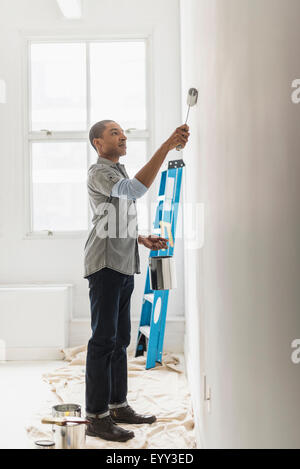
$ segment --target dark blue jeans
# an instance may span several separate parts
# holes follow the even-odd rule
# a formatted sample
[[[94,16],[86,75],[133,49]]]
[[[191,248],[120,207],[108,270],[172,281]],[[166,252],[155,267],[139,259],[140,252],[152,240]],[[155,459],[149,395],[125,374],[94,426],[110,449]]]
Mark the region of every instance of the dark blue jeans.
[[[127,390],[127,348],[130,343],[130,333],[131,329],[130,316],[130,301],[134,286],[134,275],[126,275],[108,268],[104,268],[88,277],[89,285],[89,293],[91,309],[91,316],[92,336],[88,344],[86,367],[86,414],[103,414],[108,411],[110,404],[114,406],[126,402]]]

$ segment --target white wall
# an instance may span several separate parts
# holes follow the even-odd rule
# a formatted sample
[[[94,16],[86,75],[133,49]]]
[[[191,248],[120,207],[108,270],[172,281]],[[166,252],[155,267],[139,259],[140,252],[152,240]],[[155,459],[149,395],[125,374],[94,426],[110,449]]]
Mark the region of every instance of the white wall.
[[[74,318],[89,317],[89,310],[87,281],[83,279],[83,250],[87,235],[79,239],[24,240],[24,167],[22,106],[23,98],[22,49],[22,36],[27,33],[54,36],[58,34],[64,37],[80,35],[139,34],[150,34],[153,39],[153,107],[154,111],[152,148],[149,157],[180,123],[181,114],[180,91],[179,16],[179,2],[175,0],[126,0],[117,0],[113,2],[106,0],[85,0],[83,20],[68,21],[63,18],[55,0],[0,0],[0,77],[7,81],[8,104],[0,106],[0,237],[0,283],[27,283],[38,282],[71,283],[75,285]],[[136,276],[136,287],[132,303],[132,316],[139,316],[140,312],[148,252],[141,247],[143,275]],[[178,268],[179,282],[180,288],[171,294],[169,315],[182,315],[184,307],[183,282],[183,272]],[[178,266],[182,265],[182,242],[178,241],[177,248]],[[169,155],[171,159],[178,157],[177,152]],[[158,191],[152,191],[155,199]]]
[[[186,346],[187,362],[199,433],[204,447],[233,448],[300,448],[299,421],[300,367],[291,362],[291,341],[300,337],[300,313],[299,211],[300,189],[299,179],[300,107],[291,102],[291,82],[300,75],[299,41],[300,2],[294,0],[181,0],[183,92],[192,85],[200,89],[199,105],[191,115],[192,141],[183,158],[188,162],[185,198],[205,204],[205,241],[203,249],[186,250]],[[203,377],[205,373],[211,390],[210,414],[203,400]]]

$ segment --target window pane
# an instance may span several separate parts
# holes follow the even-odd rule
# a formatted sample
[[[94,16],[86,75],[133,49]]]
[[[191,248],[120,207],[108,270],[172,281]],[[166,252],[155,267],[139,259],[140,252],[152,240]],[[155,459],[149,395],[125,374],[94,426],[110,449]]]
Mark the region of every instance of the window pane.
[[[127,141],[127,155],[120,158],[120,163],[125,165],[126,170],[130,178],[133,178],[138,171],[145,165],[148,160],[147,153],[147,145],[146,141]],[[148,192],[142,198],[137,201],[138,224],[139,228],[139,232],[143,233],[149,231],[149,205]]]
[[[58,143],[43,143],[32,143],[32,171],[33,193],[33,230],[67,231],[84,230],[88,230],[88,209],[86,179],[87,179],[87,147],[85,142],[72,143],[68,142]]]
[[[119,162],[125,165],[128,174],[132,179],[138,171],[145,165],[148,160],[147,155],[147,141],[131,141],[127,140],[127,154],[121,157]]]
[[[90,47],[91,67],[91,117],[92,123],[106,119],[111,119],[117,121],[124,129],[131,128],[146,129],[146,49],[144,41],[126,42],[117,42],[92,43]]]
[[[85,130],[87,126],[86,93],[86,49],[84,44],[31,44],[31,82],[32,130],[39,131],[43,129],[47,129],[57,131],[68,131]]]

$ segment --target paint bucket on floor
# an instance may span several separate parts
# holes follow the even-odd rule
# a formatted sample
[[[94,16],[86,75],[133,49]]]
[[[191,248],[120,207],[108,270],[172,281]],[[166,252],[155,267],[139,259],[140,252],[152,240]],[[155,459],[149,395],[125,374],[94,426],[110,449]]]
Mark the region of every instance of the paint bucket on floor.
[[[85,424],[68,423],[64,426],[54,425],[52,426],[52,430],[53,436],[55,443],[55,449],[80,449],[84,448],[86,439],[85,432],[86,428]],[[52,407],[52,413],[53,417],[81,417],[81,406],[77,404],[60,404]]]
[[[169,290],[173,289],[177,287],[176,271],[174,258],[170,256],[160,256],[156,257],[149,257],[150,279],[150,288],[153,290]]]
[[[56,417],[60,418],[65,417],[81,417],[81,406],[77,404],[60,404],[52,407],[52,416],[56,418]]]
[[[70,423],[66,423],[68,424],[62,426],[58,425],[53,425],[52,430],[54,440],[55,444],[55,449],[82,449],[85,447],[86,435],[86,428],[85,424],[79,423],[81,424]]]

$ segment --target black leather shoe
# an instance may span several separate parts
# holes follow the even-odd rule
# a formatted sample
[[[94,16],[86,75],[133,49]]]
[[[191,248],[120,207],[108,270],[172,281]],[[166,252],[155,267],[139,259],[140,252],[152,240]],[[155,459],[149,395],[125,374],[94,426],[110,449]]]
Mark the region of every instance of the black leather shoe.
[[[89,423],[86,428],[86,435],[94,437],[99,437],[106,440],[113,441],[124,442],[134,437],[134,432],[126,430],[120,427],[114,422],[110,416],[101,418],[88,418]]]
[[[137,413],[128,405],[129,406],[112,409],[110,409],[110,414],[114,422],[120,423],[135,424],[151,424],[155,422],[157,418],[153,415],[142,415]]]

